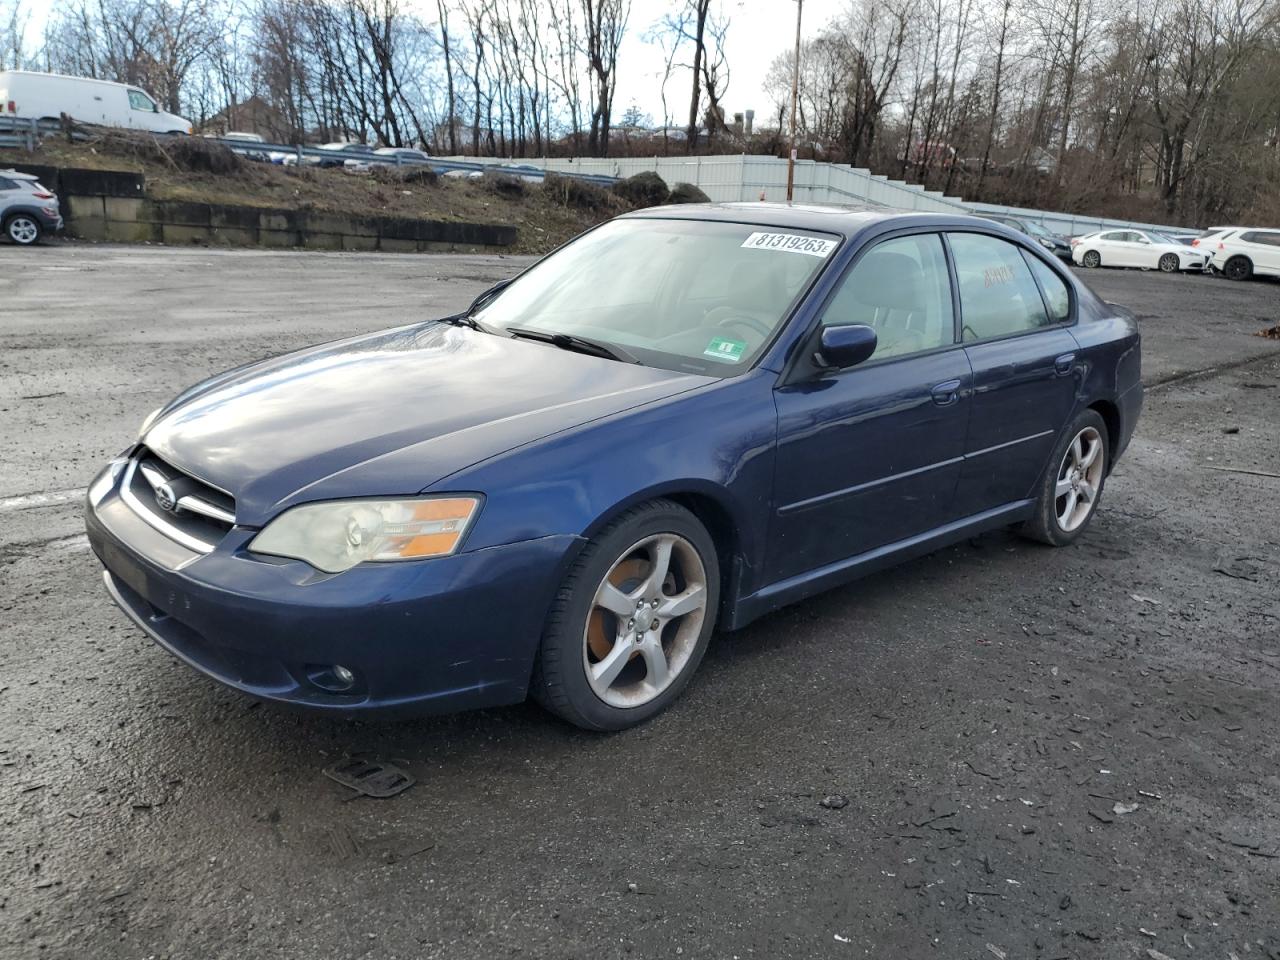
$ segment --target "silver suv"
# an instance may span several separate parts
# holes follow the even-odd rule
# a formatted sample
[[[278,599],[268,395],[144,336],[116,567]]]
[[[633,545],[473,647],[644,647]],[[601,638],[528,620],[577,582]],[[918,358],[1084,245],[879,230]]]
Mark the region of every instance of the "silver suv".
[[[40,184],[35,176],[14,171],[0,169],[0,228],[5,236],[18,245],[31,245],[37,243],[45,233],[56,232],[63,227],[57,196]]]

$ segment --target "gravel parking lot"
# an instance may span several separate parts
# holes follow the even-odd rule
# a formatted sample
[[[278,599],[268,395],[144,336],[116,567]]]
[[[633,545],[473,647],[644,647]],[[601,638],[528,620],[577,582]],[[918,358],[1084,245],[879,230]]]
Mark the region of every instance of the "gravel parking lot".
[[[775,614],[740,633],[717,638],[685,698],[650,725],[622,735],[589,736],[529,706],[401,723],[340,722],[257,706],[192,673],[134,630],[111,605],[80,529],[80,492],[98,463],[126,446],[144,415],[186,385],[224,368],[304,344],[450,312],[523,262],[515,258],[277,253],[65,245],[0,253],[0,798],[0,957],[308,957],[1107,958],[1280,958],[1280,341],[1253,335],[1280,320],[1280,285],[1121,270],[1085,274],[1101,295],[1134,308],[1143,324],[1148,409],[1084,540],[1057,552],[1002,533],[982,537]],[[350,752],[402,761],[419,781],[394,800],[354,800],[320,770]]]

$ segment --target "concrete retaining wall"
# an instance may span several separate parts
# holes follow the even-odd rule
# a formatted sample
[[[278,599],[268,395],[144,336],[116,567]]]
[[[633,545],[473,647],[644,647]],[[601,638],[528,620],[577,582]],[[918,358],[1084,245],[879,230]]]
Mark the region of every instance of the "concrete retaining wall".
[[[363,216],[317,211],[146,199],[143,175],[131,173],[17,165],[18,170],[38,176],[45,185],[59,194],[67,235],[86,240],[134,243],[141,242],[239,246],[300,247],[310,249],[403,252],[477,252],[505,250],[518,239],[515,226],[464,223],[378,216]]]
[[[310,249],[404,252],[475,252],[504,249],[516,241],[516,227],[383,217],[366,217],[307,210],[278,209],[104,196],[71,196],[65,198],[68,209],[67,230],[70,236],[99,241],[282,247],[301,247]]]

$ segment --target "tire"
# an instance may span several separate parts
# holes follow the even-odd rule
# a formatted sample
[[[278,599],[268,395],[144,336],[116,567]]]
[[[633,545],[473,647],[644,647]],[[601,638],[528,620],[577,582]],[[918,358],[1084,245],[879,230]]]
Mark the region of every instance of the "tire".
[[[546,709],[572,724],[594,731],[617,731],[645,722],[668,707],[683,692],[704,654],[714,627],[719,601],[720,574],[715,545],[705,528],[689,510],[667,500],[654,500],[625,511],[591,539],[574,561],[550,607],[534,669],[530,694]],[[664,552],[667,558],[660,584],[653,578]]]
[[[1055,448],[1045,472],[1033,517],[1024,523],[1020,532],[1032,539],[1057,547],[1069,545],[1081,536],[1093,518],[1104,489],[1109,463],[1109,435],[1105,421],[1095,410],[1086,409],[1074,419]],[[1081,441],[1080,448],[1076,448],[1077,439]]]
[[[1096,268],[1101,266],[1101,256],[1096,250],[1088,250],[1083,255],[1081,259],[1082,265],[1088,268]]]
[[[43,229],[38,219],[28,214],[17,212],[4,220],[4,234],[14,243],[21,246],[30,246],[39,242],[43,234]]]
[[[1161,257],[1158,262],[1158,266],[1161,271],[1167,273],[1173,273],[1178,271],[1180,266],[1180,261],[1178,255],[1170,252]]]
[[[1250,279],[1253,273],[1253,264],[1248,257],[1237,255],[1227,260],[1223,267],[1222,273],[1231,280],[1242,281]]]

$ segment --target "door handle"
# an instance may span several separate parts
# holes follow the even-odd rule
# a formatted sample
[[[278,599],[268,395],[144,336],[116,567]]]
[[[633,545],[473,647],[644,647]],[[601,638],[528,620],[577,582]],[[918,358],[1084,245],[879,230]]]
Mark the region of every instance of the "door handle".
[[[959,400],[961,382],[958,378],[935,385],[931,390],[931,395],[934,403],[939,406],[950,406]]]
[[[1076,359],[1076,353],[1066,353],[1055,358],[1054,364],[1056,374],[1060,376],[1068,375],[1073,371]]]

